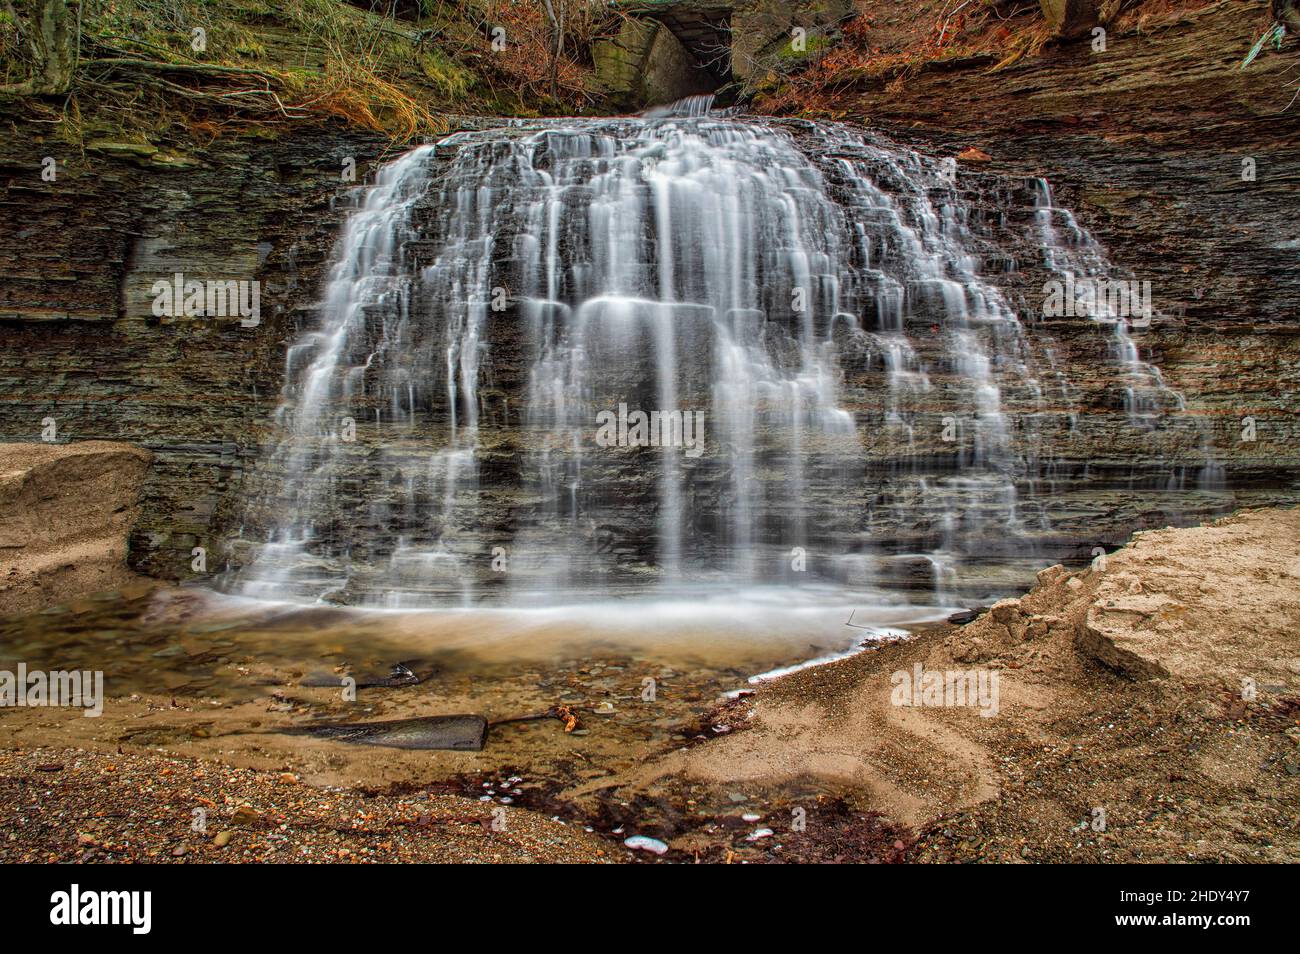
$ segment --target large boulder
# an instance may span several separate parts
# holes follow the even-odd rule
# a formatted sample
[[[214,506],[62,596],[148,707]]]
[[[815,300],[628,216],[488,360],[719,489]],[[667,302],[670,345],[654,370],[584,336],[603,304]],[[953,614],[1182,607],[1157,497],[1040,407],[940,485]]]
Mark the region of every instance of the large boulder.
[[[1021,660],[1041,641],[1058,637],[1072,641],[1078,653],[1136,681],[1157,679],[1218,686],[1238,693],[1252,686],[1294,693],[1300,686],[1300,521],[1300,508],[1246,511],[1196,527],[1138,532],[1126,546],[1096,561],[1091,568],[1071,573],[1059,565],[1040,571],[1036,587],[1022,598],[1001,600],[977,620],[956,631],[945,643],[952,658],[966,664]]]
[[[1295,687],[1300,671],[1300,510],[1294,509],[1246,511],[1198,527],[1140,532],[1127,546],[1107,558],[1104,572],[1092,574],[1096,579],[1088,611],[1077,628],[1076,643],[1080,650],[1110,667],[1137,679],[1171,677],[1182,682],[1218,682],[1235,691],[1248,679],[1261,686],[1276,683]]]
[[[0,444],[0,616],[35,611],[52,604],[121,585],[133,578],[125,563],[128,533],[139,512],[137,505],[142,484],[153,456],[148,451],[124,443],[89,441],[70,444],[34,443]]]

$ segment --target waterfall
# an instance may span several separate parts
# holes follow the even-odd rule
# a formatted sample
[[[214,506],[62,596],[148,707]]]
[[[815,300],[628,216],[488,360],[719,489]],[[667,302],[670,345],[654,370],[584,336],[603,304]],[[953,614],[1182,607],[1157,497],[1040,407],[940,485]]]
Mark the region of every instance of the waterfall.
[[[1040,502],[1026,510],[1020,494],[1053,465],[1045,446],[1077,425],[1069,375],[1024,327],[1005,290],[983,274],[992,239],[957,182],[956,166],[842,126],[752,121],[713,115],[704,99],[641,118],[518,122],[505,129],[459,133],[387,164],[345,224],[318,319],[288,351],[277,443],[264,454],[247,523],[266,527],[266,543],[235,576],[235,587],[253,596],[416,607],[488,599],[531,601],[651,588],[825,583],[858,589],[895,585],[944,596],[980,560],[1032,558],[1051,517]],[[1117,333],[1115,352],[1135,425],[1174,411],[1154,370]],[[1049,191],[1035,183],[1025,191],[1040,254],[1061,269],[1086,267],[1065,255]],[[1095,272],[1106,267],[1099,248],[1075,241]]]
[[[1113,272],[1102,249],[1077,222],[1071,211],[1055,207],[1050,184],[1039,178],[1034,183],[1038,225],[1041,231],[1047,267],[1063,278],[1062,289],[1069,312],[1109,325],[1113,331],[1112,356],[1123,369],[1125,381],[1125,409],[1134,424],[1150,424],[1166,409],[1183,410],[1183,397],[1166,386],[1158,368],[1142,359],[1130,332],[1130,326],[1144,327],[1150,323],[1150,314],[1130,314],[1126,308],[1117,306],[1115,297],[1095,294],[1100,283],[1110,284]],[[1121,287],[1128,283],[1119,280],[1115,283]]]
[[[647,109],[640,114],[646,118],[688,117],[699,117],[708,115],[714,112],[714,104],[715,98],[713,94],[702,94],[687,97],[672,103]]]
[[[1149,299],[1140,312],[1132,308],[1133,294],[1098,295],[1098,287],[1122,290],[1137,283],[1116,277],[1103,248],[1076,220],[1071,210],[1055,207],[1050,184],[1042,178],[1033,181],[1036,213],[1035,219],[1043,244],[1046,268],[1063,279],[1061,287],[1070,311],[1111,328],[1111,357],[1122,368],[1125,410],[1132,426],[1149,430],[1185,409],[1184,396],[1167,386],[1159,368],[1143,359],[1129,328],[1149,328],[1152,316]],[[1211,433],[1198,418],[1190,420],[1198,435],[1200,464],[1198,482],[1201,490],[1222,491],[1225,480],[1223,465],[1215,460]],[[1182,470],[1178,470],[1175,489],[1182,490]]]

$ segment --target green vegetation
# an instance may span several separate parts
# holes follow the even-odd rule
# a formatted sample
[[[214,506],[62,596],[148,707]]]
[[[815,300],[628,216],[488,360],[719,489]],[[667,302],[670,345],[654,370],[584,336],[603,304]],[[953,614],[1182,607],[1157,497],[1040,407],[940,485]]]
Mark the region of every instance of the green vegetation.
[[[67,0],[0,0],[0,98],[38,120],[55,123],[62,138],[82,144],[95,139],[143,143],[208,141],[229,134],[267,134],[302,122],[336,120],[404,140],[445,130],[444,114],[473,112],[527,114],[571,112],[594,99],[588,85],[589,66],[575,58],[562,59],[550,81],[553,34],[539,4],[502,0],[360,0],[355,4],[334,0],[84,0],[80,6]],[[573,28],[595,30],[593,17],[573,17]],[[493,49],[493,29],[504,30],[505,47]],[[587,45],[572,41],[566,48],[583,56]],[[573,0],[587,12],[594,6],[586,0]]]

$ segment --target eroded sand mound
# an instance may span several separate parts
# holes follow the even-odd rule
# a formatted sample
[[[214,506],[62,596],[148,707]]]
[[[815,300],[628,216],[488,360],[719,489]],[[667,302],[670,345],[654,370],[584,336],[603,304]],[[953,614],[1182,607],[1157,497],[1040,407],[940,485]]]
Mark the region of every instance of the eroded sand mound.
[[[1040,639],[1051,632],[1072,632],[1078,651],[1133,679],[1169,679],[1222,686],[1231,692],[1262,683],[1296,692],[1300,684],[1300,509],[1244,511],[1201,527],[1140,532],[1123,549],[1095,561],[1092,569],[1072,575],[1059,565],[1039,572],[1039,585],[1021,600],[1004,600],[949,641],[955,659],[971,662],[988,660],[1028,640]]]
[[[148,451],[123,443],[92,441],[70,444],[0,444],[0,616],[34,611],[54,603],[122,585],[131,575],[125,565],[127,535],[136,518],[140,488],[151,459]]]
[[[915,834],[906,856],[918,860],[1300,860],[1300,836],[1295,827],[1300,755],[1300,510],[1268,510],[1240,513],[1200,528],[1146,532],[1095,566],[1073,573],[1058,565],[1040,572],[1038,585],[1022,598],[1001,601],[980,619],[962,628],[943,627],[833,663],[777,679],[718,715],[740,730],[652,761],[626,778],[600,780],[587,788],[706,800],[709,789],[764,794],[773,833],[762,851],[769,860],[805,855],[814,831],[780,830],[790,812],[807,809],[810,820],[825,796],[848,798],[854,807],[908,825]],[[998,679],[996,706],[899,703],[897,686],[918,672]],[[678,842],[685,851],[699,846],[699,831]]]

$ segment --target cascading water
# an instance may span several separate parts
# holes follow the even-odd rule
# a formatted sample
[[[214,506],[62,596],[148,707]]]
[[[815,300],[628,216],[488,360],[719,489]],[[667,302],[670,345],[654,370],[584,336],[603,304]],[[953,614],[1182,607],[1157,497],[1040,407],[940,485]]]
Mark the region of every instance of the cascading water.
[[[1034,182],[1037,211],[1036,219],[1042,234],[1048,268],[1063,278],[1063,293],[1069,298],[1067,311],[1110,325],[1113,333],[1113,357],[1123,369],[1125,380],[1125,409],[1134,424],[1150,424],[1166,410],[1183,410],[1182,396],[1166,387],[1158,368],[1142,360],[1129,331],[1130,322],[1150,323],[1150,314],[1128,314],[1129,296],[1099,295],[1097,289],[1110,278],[1111,270],[1103,250],[1079,225],[1070,210],[1054,207],[1050,184],[1040,179]]]
[[[320,325],[288,352],[279,442],[258,470],[264,486],[249,521],[269,525],[268,542],[236,578],[241,591],[257,596],[410,606],[490,598],[526,600],[658,587],[826,580],[857,588],[892,583],[943,592],[981,559],[1027,557],[1051,521],[1041,505],[1024,514],[1017,487],[1043,472],[1046,434],[1073,426],[1069,378],[1027,334],[1003,291],[982,276],[971,207],[956,187],[954,165],[836,126],[761,123],[710,116],[696,104],[657,117],[519,124],[508,129],[458,134],[388,164],[347,223],[327,286]],[[1136,357],[1121,348],[1116,356],[1143,421],[1163,410],[1140,396]],[[1060,248],[1048,192],[1032,202],[1041,247]]]
[[[1112,357],[1122,370],[1126,414],[1135,427],[1152,429],[1169,415],[1185,411],[1183,395],[1168,387],[1158,367],[1144,360],[1130,332],[1130,326],[1148,327],[1152,319],[1149,296],[1141,293],[1137,282],[1114,278],[1103,248],[1079,225],[1071,211],[1054,206],[1052,190],[1047,180],[1034,180],[1036,222],[1044,244],[1046,268],[1063,279],[1062,290],[1072,312],[1111,327]],[[1211,437],[1199,420],[1193,420],[1201,445],[1198,483],[1203,489],[1220,490],[1224,483],[1223,466],[1214,459]],[[1183,469],[1174,471],[1172,489],[1182,490]],[[1141,310],[1133,306],[1136,301],[1143,301]]]

